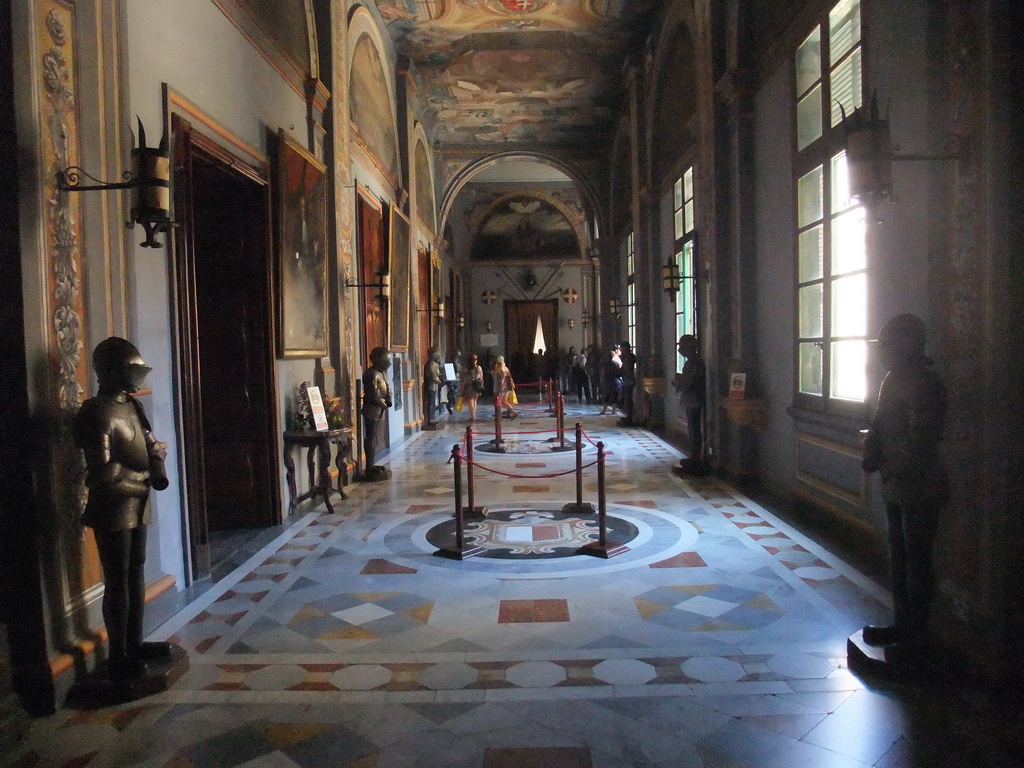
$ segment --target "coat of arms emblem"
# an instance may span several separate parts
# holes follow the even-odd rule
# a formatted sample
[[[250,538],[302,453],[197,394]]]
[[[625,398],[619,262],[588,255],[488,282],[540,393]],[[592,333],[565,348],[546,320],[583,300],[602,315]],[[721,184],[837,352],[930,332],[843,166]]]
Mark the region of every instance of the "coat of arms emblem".
[[[550,0],[489,0],[489,4],[499,10],[504,10],[512,14],[531,13],[550,4]]]

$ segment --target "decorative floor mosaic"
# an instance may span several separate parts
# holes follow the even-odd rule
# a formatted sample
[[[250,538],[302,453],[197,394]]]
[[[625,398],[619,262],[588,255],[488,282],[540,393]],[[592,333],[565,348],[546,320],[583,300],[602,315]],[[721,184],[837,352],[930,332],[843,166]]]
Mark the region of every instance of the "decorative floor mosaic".
[[[671,471],[681,455],[645,430],[616,428],[617,417],[597,415],[598,407],[576,406],[590,440],[608,445],[607,488],[612,534],[629,545],[626,554],[607,560],[572,554],[572,548],[593,536],[593,517],[561,513],[561,505],[575,499],[574,454],[491,456],[479,461],[518,478],[477,469],[475,502],[493,510],[487,521],[469,521],[468,534],[495,554],[453,562],[432,553],[453,535],[453,470],[447,460],[465,425],[460,421],[439,432],[421,433],[389,457],[391,483],[353,486],[334,516],[314,508],[231,574],[161,625],[151,639],[172,639],[188,651],[192,668],[166,694],[96,712],[65,710],[35,722],[29,739],[9,763],[18,766],[165,768],[232,766],[251,768],[462,766],[467,768],[550,767],[857,768],[861,766],[1009,766],[1015,719],[970,697],[927,697],[871,690],[846,669],[845,638],[861,625],[886,619],[886,592],[765,509],[713,478],[681,479]],[[530,433],[553,426],[551,418],[524,414],[514,428]],[[584,480],[584,500],[596,504],[596,476]],[[958,728],[941,727],[956,712]]]

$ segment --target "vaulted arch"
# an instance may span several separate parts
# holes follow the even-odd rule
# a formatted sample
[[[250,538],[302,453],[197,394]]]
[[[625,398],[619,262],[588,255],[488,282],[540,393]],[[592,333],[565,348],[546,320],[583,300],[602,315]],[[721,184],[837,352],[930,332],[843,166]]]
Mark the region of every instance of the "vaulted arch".
[[[454,202],[463,188],[478,174],[487,169],[501,164],[515,162],[535,162],[555,169],[565,174],[577,185],[598,231],[603,231],[605,227],[605,215],[599,203],[600,197],[591,181],[572,166],[558,159],[542,153],[516,151],[512,152],[498,153],[468,164],[455,174],[446,187],[441,207],[441,216],[442,228],[447,224]]]

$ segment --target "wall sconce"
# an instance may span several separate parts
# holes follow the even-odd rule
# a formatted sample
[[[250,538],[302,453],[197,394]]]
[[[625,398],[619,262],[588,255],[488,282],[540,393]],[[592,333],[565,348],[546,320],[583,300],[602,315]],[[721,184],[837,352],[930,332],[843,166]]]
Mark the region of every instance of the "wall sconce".
[[[584,327],[588,325],[590,321],[590,315],[588,311],[584,310],[582,314],[581,322]]]
[[[671,257],[662,267],[662,286],[665,293],[669,295],[671,301],[675,302],[675,297],[683,278],[680,274],[678,264]]]
[[[122,175],[124,181],[115,183],[103,182],[89,174],[79,166],[70,166],[57,173],[56,187],[64,192],[105,191],[123,189],[132,189],[129,228],[136,223],[143,225],[146,237],[140,246],[157,248],[163,245],[155,239],[156,234],[168,232],[173,223],[170,217],[170,172],[168,140],[165,132],[158,147],[147,147],[144,126],[137,117],[139,145],[131,150],[131,169]],[[81,185],[82,175],[99,183],[92,185]]]
[[[382,308],[387,305],[390,295],[390,276],[388,273],[380,274],[380,283],[361,284],[356,283],[353,277],[347,277],[344,284],[348,288],[377,288],[379,291],[376,298],[380,303]]]
[[[492,331],[492,324],[489,320],[485,325],[485,329],[487,333],[491,333]]]
[[[922,153],[897,155],[894,151],[900,148],[891,144],[889,123],[879,116],[877,93],[873,93],[867,109],[862,107],[854,110],[848,117],[841,106],[842,122],[846,137],[846,150],[850,192],[851,198],[858,200],[870,207],[890,196],[892,192],[891,164],[895,161],[941,161],[966,159],[966,148],[961,137],[952,137],[948,151],[940,154]]]
[[[609,307],[611,315],[616,319],[619,319],[621,317],[623,306],[618,298],[612,298],[609,303]]]
[[[574,328],[575,324],[575,322],[573,318],[569,318],[567,322],[568,327],[571,331]]]
[[[425,309],[419,309],[416,311],[425,312],[433,316],[438,320],[444,320],[445,308],[443,300],[438,300],[431,306]]]
[[[457,328],[464,329],[466,324],[466,320],[464,316],[460,315],[457,319],[456,324]]]

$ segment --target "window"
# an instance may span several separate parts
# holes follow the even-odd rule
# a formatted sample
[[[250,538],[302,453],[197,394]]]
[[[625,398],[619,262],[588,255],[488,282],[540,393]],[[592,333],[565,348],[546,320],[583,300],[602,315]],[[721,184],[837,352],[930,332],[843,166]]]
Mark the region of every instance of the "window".
[[[848,115],[862,103],[860,18],[860,0],[840,0],[800,46],[795,57],[797,159],[796,199],[797,247],[796,291],[798,313],[796,351],[798,399],[804,404],[816,403],[827,409],[832,403],[865,401],[866,393],[866,317],[868,288],[865,210],[850,199],[847,160],[842,148],[841,105]]]
[[[829,13],[828,22],[817,26],[799,48],[796,56],[797,125],[797,150],[803,150],[822,137],[825,132],[834,128],[840,123],[843,109],[847,115],[862,104],[860,0],[840,0]]]
[[[626,304],[627,318],[627,339],[631,347],[636,351],[636,301],[635,268],[634,237],[632,232],[627,235],[626,242],[627,288]]]
[[[674,221],[675,263],[681,278],[675,297],[676,339],[683,335],[695,333],[696,326],[695,309],[695,236],[693,168],[689,167],[674,184]],[[686,359],[676,353],[676,372],[681,372]]]

